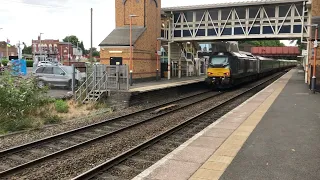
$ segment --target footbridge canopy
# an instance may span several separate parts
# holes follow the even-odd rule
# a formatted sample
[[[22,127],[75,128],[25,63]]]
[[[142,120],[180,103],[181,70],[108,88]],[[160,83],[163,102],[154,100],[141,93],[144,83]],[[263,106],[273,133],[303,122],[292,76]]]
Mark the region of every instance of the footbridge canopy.
[[[291,39],[295,38],[308,37],[308,27],[305,26],[310,22],[311,11],[308,8],[308,0],[253,0],[251,1],[244,1],[232,3],[225,3],[205,5],[176,7],[162,8],[162,14],[163,20],[161,36],[171,41],[201,41],[224,40],[255,39],[267,38],[268,39]]]

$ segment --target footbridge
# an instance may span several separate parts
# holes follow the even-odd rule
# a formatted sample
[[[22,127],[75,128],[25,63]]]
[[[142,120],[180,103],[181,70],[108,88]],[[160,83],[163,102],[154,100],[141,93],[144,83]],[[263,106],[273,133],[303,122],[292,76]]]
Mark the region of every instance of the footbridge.
[[[295,38],[308,37],[308,29],[305,25],[311,21],[310,10],[308,7],[308,0],[257,0],[253,1],[246,1],[230,3],[226,3],[206,5],[190,6],[162,8],[162,15],[163,19],[162,30],[162,37],[171,41],[201,41],[224,40],[257,39],[265,38],[272,39],[290,39]]]
[[[311,24],[311,0],[248,0],[238,2],[191,6],[162,8],[161,19],[162,19],[161,42],[167,61],[162,62],[162,67],[169,67],[164,71],[168,71],[168,78],[175,76],[179,77],[206,74],[205,69],[208,57],[204,55],[220,48],[218,41],[236,41],[246,39],[258,40],[261,39],[277,39],[281,40],[290,39],[300,39],[305,42],[309,35],[311,30],[308,24]],[[227,48],[231,48],[234,52],[238,50],[233,43],[227,45]],[[207,48],[202,48],[201,43],[211,46]]]

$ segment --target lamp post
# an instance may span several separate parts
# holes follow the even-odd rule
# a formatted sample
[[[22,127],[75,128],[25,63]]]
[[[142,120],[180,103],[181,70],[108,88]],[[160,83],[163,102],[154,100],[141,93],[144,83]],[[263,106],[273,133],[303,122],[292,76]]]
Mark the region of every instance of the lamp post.
[[[70,66],[70,35],[68,38],[68,60]]]
[[[161,37],[162,38],[157,38],[157,44],[156,49],[157,53],[156,51],[157,63],[157,68],[156,75],[156,79],[159,80],[159,68],[160,70],[159,65],[159,56],[158,52],[160,51],[159,48],[158,44],[159,46],[159,40],[161,44],[161,42],[162,41],[166,41],[166,39]],[[161,47],[161,46],[160,44],[160,49]]]
[[[318,40],[317,42],[318,36],[318,24],[311,24],[313,25],[308,25],[306,26],[316,27],[315,32],[314,48],[314,55],[313,70],[311,85],[311,89],[313,93],[315,93],[316,85],[316,66],[317,54]]]
[[[62,45],[60,47],[61,51],[60,52],[60,60],[63,64],[63,58]]]
[[[132,60],[133,60],[132,56],[133,56],[132,39],[132,18],[135,17],[139,17],[136,15],[129,15],[130,19],[130,86],[132,86],[133,82],[132,78],[133,68],[133,64]]]
[[[2,65],[2,60],[0,58],[0,68]],[[0,28],[1,31],[3,28]]]

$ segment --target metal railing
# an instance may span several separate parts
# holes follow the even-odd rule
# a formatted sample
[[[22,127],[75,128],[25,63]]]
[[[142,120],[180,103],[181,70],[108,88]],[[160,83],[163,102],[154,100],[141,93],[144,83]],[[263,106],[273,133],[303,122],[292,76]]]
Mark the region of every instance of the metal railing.
[[[100,98],[101,94],[107,91],[107,75],[106,71],[103,75],[95,84],[91,89],[87,95],[83,101],[82,99],[82,103],[83,103],[88,100],[88,101],[92,101],[92,100],[96,101]]]
[[[85,103],[84,102],[93,100],[96,101],[99,99],[102,94],[108,91],[129,90],[129,86],[128,65],[97,65],[97,64],[92,66],[88,64],[87,70],[87,74],[90,74],[74,94],[74,101]]]
[[[87,80],[83,83],[82,84],[75,93],[74,96],[75,101],[79,102],[80,101],[82,102],[86,97],[88,93],[88,89],[92,84],[94,81],[89,82],[94,75],[95,72],[93,72],[85,79]]]

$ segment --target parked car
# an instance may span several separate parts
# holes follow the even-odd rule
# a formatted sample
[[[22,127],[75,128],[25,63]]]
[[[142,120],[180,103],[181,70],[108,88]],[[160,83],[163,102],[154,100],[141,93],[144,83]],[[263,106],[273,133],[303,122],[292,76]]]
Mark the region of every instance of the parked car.
[[[40,61],[37,66],[40,67],[45,66],[49,66],[54,64],[50,61]]]
[[[39,88],[42,88],[47,85],[49,86],[60,87],[67,87],[71,89],[72,87],[72,67],[70,66],[60,66],[50,65],[52,66],[48,66],[38,67],[33,73],[37,80],[37,84]],[[84,75],[79,72],[81,71],[76,70],[75,73],[75,80],[76,78],[75,88],[77,88],[83,80],[84,79]]]

